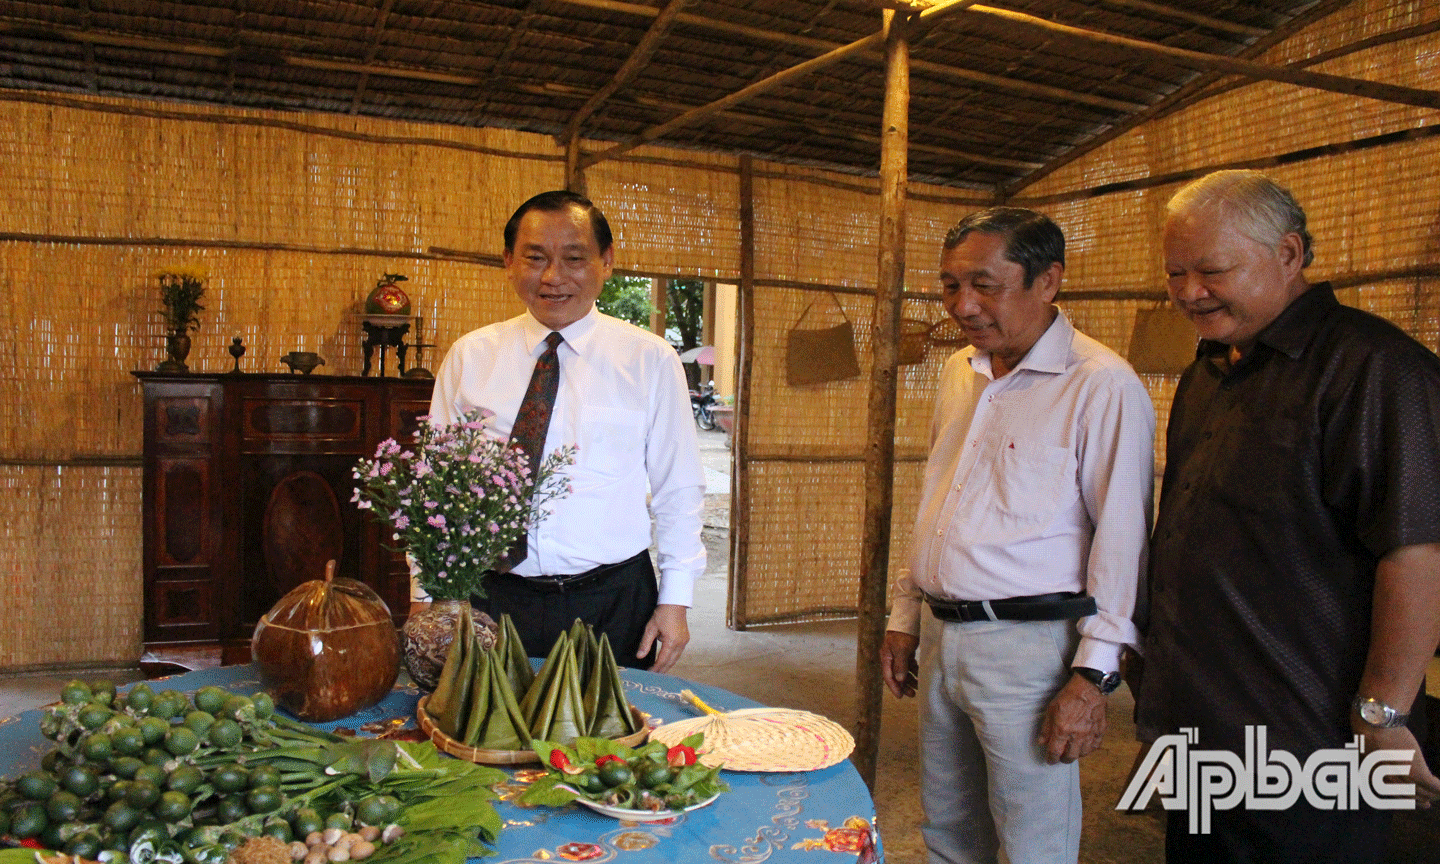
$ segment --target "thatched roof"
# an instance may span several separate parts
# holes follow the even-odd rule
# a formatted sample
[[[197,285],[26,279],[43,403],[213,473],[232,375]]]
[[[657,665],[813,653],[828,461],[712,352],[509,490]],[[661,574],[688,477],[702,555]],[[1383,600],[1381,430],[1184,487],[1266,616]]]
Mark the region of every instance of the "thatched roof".
[[[0,87],[289,110],[346,113],[459,125],[506,127],[585,140],[582,163],[616,144],[660,143],[868,173],[877,171],[884,84],[884,48],[879,0],[367,0],[227,0],[0,2]],[[1257,64],[1224,60],[1250,56],[1342,4],[1341,0],[1008,0],[1003,7],[961,0],[937,5],[912,24],[910,170],[912,178],[956,186],[1014,191],[1103,140],[1192,95],[1223,71],[1275,78]],[[1423,92],[1391,88],[1370,95],[1424,103]],[[868,37],[875,37],[833,61],[793,68]],[[1319,75],[1293,83],[1327,87]]]

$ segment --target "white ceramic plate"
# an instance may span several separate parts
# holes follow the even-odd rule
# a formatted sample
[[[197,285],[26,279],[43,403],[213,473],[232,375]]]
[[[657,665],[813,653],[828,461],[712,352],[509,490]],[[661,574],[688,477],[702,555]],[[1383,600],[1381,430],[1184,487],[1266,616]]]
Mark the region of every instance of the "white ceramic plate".
[[[621,820],[637,822],[650,822],[667,820],[711,804],[720,796],[717,794],[688,807],[681,811],[668,810],[655,811],[630,809],[607,806],[591,800],[582,796],[575,799],[575,803],[582,805],[598,813]]]

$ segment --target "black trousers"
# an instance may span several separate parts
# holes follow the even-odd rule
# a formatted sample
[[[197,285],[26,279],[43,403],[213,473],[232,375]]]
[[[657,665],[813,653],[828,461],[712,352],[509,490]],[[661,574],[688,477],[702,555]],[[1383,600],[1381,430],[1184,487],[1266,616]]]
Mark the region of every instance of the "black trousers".
[[[1212,833],[1194,836],[1188,832],[1188,815],[1183,809],[1168,813],[1166,837],[1166,864],[1380,864],[1385,858],[1392,811],[1365,809],[1346,811],[1321,811],[1307,805],[1303,799],[1290,809],[1282,811],[1248,811],[1240,809],[1212,812]]]
[[[527,579],[509,574],[488,574],[483,582],[487,598],[472,598],[472,605],[498,621],[501,613],[510,614],[529,657],[546,657],[561,632],[568,631],[577,617],[593,626],[597,640],[602,633],[606,633],[618,665],[646,669],[654,663],[657,653],[654,645],[645,659],[636,657],[646,626],[654,612],[659,597],[656,576],[648,551],[643,551],[632,558],[600,570],[601,574],[573,588],[538,585]]]

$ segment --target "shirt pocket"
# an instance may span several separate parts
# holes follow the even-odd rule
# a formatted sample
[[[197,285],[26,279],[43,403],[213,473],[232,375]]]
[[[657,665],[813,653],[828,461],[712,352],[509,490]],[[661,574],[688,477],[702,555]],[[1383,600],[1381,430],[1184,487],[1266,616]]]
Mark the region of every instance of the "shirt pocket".
[[[615,407],[586,406],[582,413],[579,431],[579,446],[578,461],[588,475],[607,480],[612,480],[629,475],[644,467],[646,436],[645,412]]]
[[[972,504],[978,510],[973,541],[984,545],[1000,545],[1037,536],[1054,521],[1061,508],[1073,499],[1076,493],[1075,460],[1069,448],[1038,441],[1014,438],[1003,440],[993,461],[986,494]]]

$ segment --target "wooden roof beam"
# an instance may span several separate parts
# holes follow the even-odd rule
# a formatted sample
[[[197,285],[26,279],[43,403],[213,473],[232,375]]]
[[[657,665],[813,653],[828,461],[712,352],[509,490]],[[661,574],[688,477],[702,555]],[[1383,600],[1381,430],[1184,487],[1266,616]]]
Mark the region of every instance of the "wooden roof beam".
[[[1208,16],[1166,4],[1157,3],[1146,0],[1100,0],[1101,4],[1139,10],[1191,23],[1212,30],[1231,33],[1252,39],[1262,37],[1270,31],[1263,28],[1258,28]]]
[[[1057,87],[1042,85],[1020,79],[1003,77],[924,60],[911,59],[911,69],[935,75],[981,83],[997,88],[1059,102],[1075,102],[1110,111],[1129,113],[1147,107],[1142,104],[1108,98]],[[763,29],[682,12],[677,18],[677,23],[699,29],[731,34],[749,39],[783,45],[807,51],[829,52],[844,46],[832,41]],[[553,0],[568,5],[655,18],[660,11],[653,7],[614,0]],[[864,53],[875,59],[884,59],[877,40],[874,47]]]
[[[380,41],[384,33],[395,0],[384,0],[381,7],[376,14],[376,20],[372,28],[371,39],[363,62],[367,67],[374,62],[379,50]],[[368,86],[370,72],[361,73],[350,110],[351,115],[358,113]]]
[[[1003,202],[1052,173],[1142,125],[1204,98],[1203,90],[1223,77],[1220,72],[1206,72],[1145,110],[1101,131],[1049,162],[1042,169],[997,187],[997,199]],[[1353,0],[1319,0],[1241,51],[1241,57],[1257,56],[1349,4]]]
[[[608,98],[635,78],[646,65],[670,30],[680,12],[691,0],[669,0],[626,61],[610,80],[590,97],[573,115],[560,137],[561,143],[568,147],[572,141],[578,138],[582,125]]]
[[[1440,91],[1426,90],[1286,67],[1278,67],[1233,57],[1203,53],[1066,25],[1010,10],[976,4],[967,9],[970,13],[989,15],[1040,29],[1070,39],[1110,45],[1162,58],[1184,67],[1206,71],[1218,71],[1261,80],[1270,80],[1305,87],[1383,101],[1435,109],[1440,107]]]
[[[649,143],[672,131],[739,104],[753,97],[883,43],[883,30],[790,68],[708,104],[692,110],[664,123],[648,128],[630,140],[580,160],[580,168],[587,167]],[[941,5],[935,6],[916,16],[914,22],[917,27],[935,23],[950,14],[965,10],[975,4],[978,0],[949,0]]]

